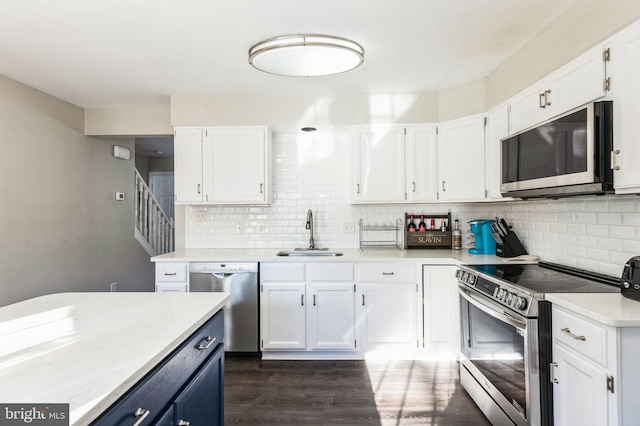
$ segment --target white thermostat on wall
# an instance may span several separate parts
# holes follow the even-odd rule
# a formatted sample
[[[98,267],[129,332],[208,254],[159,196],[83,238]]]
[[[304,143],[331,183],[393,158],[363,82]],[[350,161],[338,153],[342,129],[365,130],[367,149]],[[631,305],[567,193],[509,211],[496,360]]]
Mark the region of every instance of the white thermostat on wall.
[[[118,201],[124,201],[125,199],[125,193],[121,192],[116,192],[115,195],[115,199]]]

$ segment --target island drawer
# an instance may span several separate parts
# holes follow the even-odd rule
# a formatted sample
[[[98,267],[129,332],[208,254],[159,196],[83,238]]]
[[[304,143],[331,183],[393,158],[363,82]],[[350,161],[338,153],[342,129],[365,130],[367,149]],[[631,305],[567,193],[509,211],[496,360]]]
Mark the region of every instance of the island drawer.
[[[578,353],[586,357],[595,361],[601,365],[607,366],[607,356],[606,352],[607,344],[607,328],[603,326],[568,313],[561,309],[554,307],[552,320],[553,326],[553,336],[556,341],[572,349]]]
[[[413,283],[417,282],[416,266],[414,264],[406,263],[363,263],[357,265],[357,277],[360,282],[396,282]]]
[[[91,426],[133,425],[147,409],[149,413],[142,425],[150,425],[165,411],[184,385],[218,349],[222,349],[224,333],[224,316],[222,310],[200,328],[142,379],[94,422]]]
[[[189,262],[157,262],[155,267],[156,277],[156,282],[187,282],[188,276]]]

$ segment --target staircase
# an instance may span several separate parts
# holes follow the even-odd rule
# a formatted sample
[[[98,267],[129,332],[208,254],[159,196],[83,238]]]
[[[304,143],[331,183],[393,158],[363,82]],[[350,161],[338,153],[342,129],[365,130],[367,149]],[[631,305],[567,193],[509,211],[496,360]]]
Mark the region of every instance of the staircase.
[[[175,239],[175,229],[173,219],[168,218],[151,192],[148,186],[136,168],[135,173],[135,238],[150,256],[154,256],[174,251]]]

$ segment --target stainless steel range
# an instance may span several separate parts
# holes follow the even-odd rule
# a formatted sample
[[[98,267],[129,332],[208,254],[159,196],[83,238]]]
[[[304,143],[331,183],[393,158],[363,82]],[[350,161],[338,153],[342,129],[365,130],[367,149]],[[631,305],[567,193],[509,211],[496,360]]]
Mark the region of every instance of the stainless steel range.
[[[551,304],[543,298],[548,293],[620,292],[619,279],[544,262],[537,264],[466,265],[460,267],[456,274],[459,284],[461,315],[461,383],[494,425],[553,425],[553,402],[549,368],[552,356],[551,323]]]

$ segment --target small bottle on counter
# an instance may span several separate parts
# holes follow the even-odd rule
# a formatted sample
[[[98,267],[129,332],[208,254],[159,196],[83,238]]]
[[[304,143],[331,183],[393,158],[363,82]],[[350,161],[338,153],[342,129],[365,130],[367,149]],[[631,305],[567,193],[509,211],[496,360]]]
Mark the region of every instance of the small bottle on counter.
[[[435,220],[433,217],[430,222],[430,230],[436,230]]]
[[[421,215],[420,217],[420,221],[418,225],[418,231],[421,232],[426,232],[426,224],[424,221],[424,215]]]
[[[458,219],[455,219],[454,224],[454,229],[452,232],[452,248],[455,250],[460,250],[462,247],[462,234],[459,228],[459,223]]]
[[[413,214],[411,214],[407,230],[409,231],[407,232],[415,232],[416,230],[416,226],[414,222],[414,218]]]
[[[447,230],[446,220],[445,222],[444,219],[441,223],[441,230],[442,232],[446,232]]]

